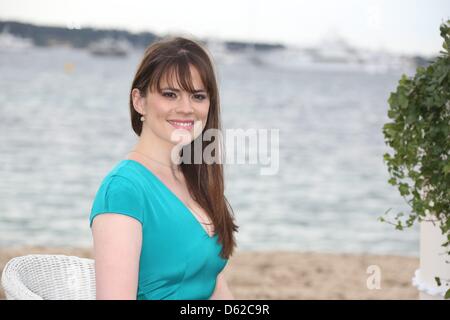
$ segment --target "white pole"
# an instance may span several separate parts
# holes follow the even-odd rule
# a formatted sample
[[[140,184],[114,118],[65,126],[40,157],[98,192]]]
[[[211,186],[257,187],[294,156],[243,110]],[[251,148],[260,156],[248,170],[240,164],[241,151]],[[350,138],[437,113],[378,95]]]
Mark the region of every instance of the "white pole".
[[[413,284],[419,291],[419,298],[422,300],[442,300],[446,291],[450,288],[450,256],[446,252],[446,248],[441,246],[446,240],[439,227],[439,223],[434,216],[428,215],[425,220],[420,223],[420,269],[416,270],[415,274],[412,280]],[[441,286],[438,286],[434,277],[440,277],[441,282]]]

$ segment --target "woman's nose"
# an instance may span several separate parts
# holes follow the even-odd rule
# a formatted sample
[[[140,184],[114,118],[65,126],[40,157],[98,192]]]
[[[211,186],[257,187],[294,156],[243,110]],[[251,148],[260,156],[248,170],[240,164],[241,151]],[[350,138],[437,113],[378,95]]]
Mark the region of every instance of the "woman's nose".
[[[177,110],[177,111],[181,112],[190,113],[194,111],[193,107],[192,106],[192,101],[191,101],[189,96],[185,95],[181,95],[181,98],[178,105]]]

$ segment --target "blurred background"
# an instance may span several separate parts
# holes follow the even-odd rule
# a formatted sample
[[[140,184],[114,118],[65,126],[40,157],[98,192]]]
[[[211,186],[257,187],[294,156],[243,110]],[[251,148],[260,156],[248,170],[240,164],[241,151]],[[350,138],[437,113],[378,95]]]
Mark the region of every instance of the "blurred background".
[[[91,247],[92,241],[88,220],[93,198],[103,177],[131,148],[137,140],[129,121],[128,96],[132,78],[146,46],[160,37],[171,35],[191,36],[205,44],[215,61],[220,89],[223,125],[224,129],[280,129],[279,172],[274,176],[261,176],[259,164],[225,165],[226,195],[233,208],[240,229],[237,238],[239,251],[285,250],[361,254],[391,254],[417,257],[419,252],[418,227],[401,232],[377,219],[388,210],[409,212],[409,207],[396,189],[386,182],[389,178],[382,154],[389,151],[384,142],[382,127],[387,120],[387,100],[402,74],[413,75],[417,66],[426,66],[439,52],[442,44],[438,27],[450,14],[450,2],[437,0],[393,1],[230,1],[218,3],[205,1],[48,1],[0,0],[0,248],[31,246]]]

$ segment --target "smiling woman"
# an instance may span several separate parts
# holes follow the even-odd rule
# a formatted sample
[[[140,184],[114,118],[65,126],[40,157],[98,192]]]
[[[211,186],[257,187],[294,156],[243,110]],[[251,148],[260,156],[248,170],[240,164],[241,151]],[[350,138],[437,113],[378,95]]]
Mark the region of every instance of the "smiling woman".
[[[174,142],[173,137],[173,128],[177,129],[192,130],[194,127],[194,122],[199,122],[202,128],[206,125],[208,114],[210,107],[210,99],[203,87],[203,81],[201,76],[195,67],[190,62],[189,68],[185,76],[189,75],[190,79],[188,84],[192,83],[192,87],[188,87],[184,90],[180,90],[172,84],[173,80],[166,79],[170,76],[165,74],[165,77],[158,80],[162,87],[153,87],[147,92],[143,92],[137,88],[132,89],[131,96],[133,105],[132,116],[133,118],[133,111],[137,111],[142,116],[140,120],[147,118],[146,124],[152,128],[151,132],[160,135],[160,138]],[[200,132],[196,132],[198,133],[186,141],[189,142],[197,137]],[[168,122],[171,126],[166,126]],[[180,86],[184,86],[181,82]]]
[[[180,37],[163,39],[149,46],[139,66],[132,84],[129,103],[132,128],[139,138],[132,151],[115,165],[101,183],[93,203],[90,218],[94,244],[97,299],[232,299],[233,295],[227,285],[224,275],[224,269],[236,245],[234,234],[237,230],[232,209],[224,195],[224,187],[222,162],[209,164],[182,160],[185,149],[196,143],[200,143],[202,153],[207,144],[203,145],[202,133],[208,129],[220,129],[219,97],[215,73],[207,51],[196,41]]]

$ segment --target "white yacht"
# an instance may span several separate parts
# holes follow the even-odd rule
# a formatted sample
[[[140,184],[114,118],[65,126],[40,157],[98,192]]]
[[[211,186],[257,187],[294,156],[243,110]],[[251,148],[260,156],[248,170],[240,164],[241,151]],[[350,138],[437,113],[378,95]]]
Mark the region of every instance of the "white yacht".
[[[128,40],[124,39],[116,39],[109,37],[100,40],[96,42],[91,43],[88,47],[89,51],[94,55],[107,56],[126,56],[129,52],[132,46]]]
[[[13,34],[9,32],[7,25],[6,28],[5,26],[0,34],[0,51],[22,51],[26,49],[30,48],[34,46],[32,39],[20,37]]]

